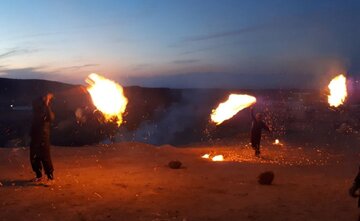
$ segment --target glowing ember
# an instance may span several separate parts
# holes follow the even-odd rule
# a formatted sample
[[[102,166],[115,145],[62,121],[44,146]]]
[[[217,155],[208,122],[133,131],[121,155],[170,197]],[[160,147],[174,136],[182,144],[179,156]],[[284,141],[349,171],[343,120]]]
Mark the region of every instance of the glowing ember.
[[[128,102],[127,98],[123,95],[123,89],[120,85],[115,82],[105,78],[97,74],[93,73],[88,76],[89,77],[85,80],[89,85],[87,89],[91,96],[93,102],[96,108],[101,111],[107,121],[115,119],[119,127],[123,120],[122,116],[125,111]]]
[[[213,157],[212,156],[212,161],[224,161],[224,159],[223,155],[217,155]]]
[[[240,111],[250,106],[256,102],[256,98],[252,96],[248,95],[238,94],[230,94],[228,100],[224,102],[219,104],[219,105],[216,109],[212,111],[211,118],[211,120],[217,124],[218,125],[222,123],[222,122],[231,118]]]
[[[275,145],[282,146],[284,145],[279,141],[281,140],[277,139],[276,139],[273,144]]]
[[[210,154],[205,154],[201,157],[205,159],[206,159],[210,158]]]
[[[339,75],[332,79],[332,80],[328,86],[328,87],[330,91],[330,95],[328,95],[328,102],[330,106],[338,107],[339,105],[343,104],[347,96],[346,77],[343,75]]]

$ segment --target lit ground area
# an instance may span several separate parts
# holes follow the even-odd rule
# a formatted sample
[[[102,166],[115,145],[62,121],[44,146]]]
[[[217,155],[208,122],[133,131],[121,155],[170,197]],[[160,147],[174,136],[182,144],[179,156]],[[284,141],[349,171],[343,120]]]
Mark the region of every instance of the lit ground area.
[[[267,145],[262,151],[262,159],[255,158],[251,149],[244,145],[214,145],[217,147],[202,146],[182,148],[167,146],[156,147],[139,143],[122,143],[112,145],[74,148],[54,147],[52,152],[55,169],[56,182],[32,183],[27,181],[33,177],[29,164],[27,148],[7,149],[0,149],[0,220],[121,220],[125,221],[138,220],[178,220],[182,221],[201,220],[324,220],[357,220],[357,200],[348,196],[348,190],[357,171],[359,155],[339,154],[339,152],[329,152],[316,148],[304,148],[286,145]],[[275,180],[272,186],[263,186],[256,183],[259,173],[269,170],[275,172]],[[224,155],[226,162],[214,162],[200,157],[206,153]],[[180,160],[183,164],[183,168],[176,170],[167,167],[169,160]]]

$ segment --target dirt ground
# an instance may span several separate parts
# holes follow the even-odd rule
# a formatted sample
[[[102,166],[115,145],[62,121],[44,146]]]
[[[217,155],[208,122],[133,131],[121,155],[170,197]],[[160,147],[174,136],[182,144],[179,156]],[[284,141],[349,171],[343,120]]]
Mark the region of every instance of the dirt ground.
[[[53,147],[52,151],[56,178],[54,182],[33,183],[29,181],[33,176],[29,163],[29,148],[14,148],[0,149],[0,220],[121,220],[125,221],[140,220],[177,220],[181,221],[210,220],[278,220],[356,220],[358,215],[357,200],[349,196],[348,191],[357,172],[359,156],[345,151],[326,151],[319,147],[299,147],[288,144],[280,145],[264,144],[261,158],[254,157],[252,149],[245,144],[233,144],[208,146],[203,145],[181,148],[166,146],[157,147],[140,143],[121,143],[117,144],[73,148],[61,147]],[[259,173],[270,170],[275,173],[274,185],[264,186],[257,183]],[[206,153],[212,155],[223,154],[225,162],[215,162],[200,157]],[[172,160],[181,160],[183,167],[177,170],[171,169],[166,165]]]

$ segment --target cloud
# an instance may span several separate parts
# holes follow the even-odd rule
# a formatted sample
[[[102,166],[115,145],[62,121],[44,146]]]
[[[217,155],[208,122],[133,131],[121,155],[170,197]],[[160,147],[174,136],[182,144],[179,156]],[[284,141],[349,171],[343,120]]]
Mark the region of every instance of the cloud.
[[[137,64],[131,69],[134,71],[139,71],[143,70],[152,66],[152,65],[148,63],[144,63],[142,64]]]
[[[83,65],[78,65],[63,67],[56,69],[57,70],[53,72],[57,72],[66,71],[72,70],[73,71],[79,70],[84,68],[93,67],[99,66],[99,64],[85,64]]]
[[[218,49],[221,48],[235,45],[236,46],[244,43],[240,41],[228,41],[224,43],[213,44],[213,45],[208,47],[196,48],[192,47],[192,49],[184,51],[184,52],[179,53],[179,55],[187,55],[197,53],[205,52]]]
[[[188,59],[184,60],[176,60],[171,63],[180,64],[189,64],[196,63],[200,61],[199,59]]]
[[[230,30],[208,34],[192,36],[184,38],[182,42],[184,43],[201,41],[227,37],[237,36],[240,35],[254,32],[258,31],[268,26],[264,25],[255,25],[257,26],[252,26],[239,29]]]
[[[9,41],[17,40],[30,39],[46,37],[64,35],[72,34],[82,32],[83,30],[90,29],[99,28],[97,27],[113,26],[118,25],[118,22],[112,22],[110,23],[101,23],[85,25],[71,26],[66,29],[62,31],[50,32],[41,32],[30,34],[20,35],[16,35],[8,38],[2,39],[0,41],[6,42]]]
[[[9,57],[18,55],[31,53],[36,52],[39,50],[37,49],[24,49],[14,48],[16,49],[11,49],[1,54],[0,55],[0,59],[4,59]]]
[[[5,58],[17,53],[17,50],[12,50],[8,51],[4,53],[0,54],[0,59]]]

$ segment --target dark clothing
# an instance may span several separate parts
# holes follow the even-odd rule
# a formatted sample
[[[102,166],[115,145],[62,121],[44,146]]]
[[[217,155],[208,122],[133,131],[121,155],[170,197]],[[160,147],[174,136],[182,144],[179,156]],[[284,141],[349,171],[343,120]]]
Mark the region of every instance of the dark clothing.
[[[262,130],[263,129],[267,131],[271,131],[270,130],[268,127],[262,120],[258,121],[256,119],[254,115],[253,110],[251,110],[252,123],[251,132],[251,144],[252,146],[255,150],[256,155],[260,154],[260,145]]]
[[[52,177],[53,169],[50,153],[50,126],[51,122],[54,118],[54,114],[51,110],[50,106],[45,105],[42,99],[38,99],[33,102],[33,114],[32,125],[30,134],[31,138],[30,149],[30,160],[33,170],[39,179],[42,175],[42,167],[44,167],[45,174]]]
[[[359,172],[354,180],[353,184],[349,191],[350,195],[354,197],[358,197],[359,198],[358,201],[358,206],[360,209],[360,198],[356,193],[357,190],[360,189],[360,172]]]

